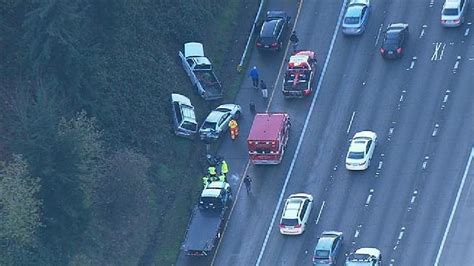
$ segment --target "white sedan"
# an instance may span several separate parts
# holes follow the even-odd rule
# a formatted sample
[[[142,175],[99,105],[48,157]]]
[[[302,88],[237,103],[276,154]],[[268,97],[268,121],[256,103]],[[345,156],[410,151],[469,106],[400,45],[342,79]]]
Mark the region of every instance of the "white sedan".
[[[377,133],[370,131],[363,131],[355,134],[351,142],[346,158],[346,168],[349,170],[365,170],[369,167],[375,148],[377,140]]]

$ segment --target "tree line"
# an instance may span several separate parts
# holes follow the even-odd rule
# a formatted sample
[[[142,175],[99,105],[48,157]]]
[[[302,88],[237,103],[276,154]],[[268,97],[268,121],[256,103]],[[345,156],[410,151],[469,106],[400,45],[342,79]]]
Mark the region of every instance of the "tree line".
[[[176,75],[182,71],[176,63],[176,51],[186,41],[203,39],[202,29],[225,7],[220,0],[99,1],[85,0],[0,0],[0,137],[0,265],[133,265],[138,263],[156,226],[156,220],[166,207],[153,201],[167,199],[171,192],[166,187],[175,184],[160,173],[179,156],[187,153],[169,148],[175,141],[169,126],[169,94],[184,85]],[[184,169],[170,169],[177,175],[185,175]]]

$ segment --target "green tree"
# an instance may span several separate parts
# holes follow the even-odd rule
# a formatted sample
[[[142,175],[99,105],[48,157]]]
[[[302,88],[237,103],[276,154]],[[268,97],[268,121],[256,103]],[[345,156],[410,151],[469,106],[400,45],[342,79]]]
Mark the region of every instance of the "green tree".
[[[14,155],[12,160],[9,164],[1,163],[0,168],[0,251],[0,264],[5,265],[22,265],[32,263],[32,255],[38,243],[38,230],[42,226],[41,219],[41,209],[42,201],[37,198],[37,194],[40,189],[39,179],[31,176],[28,167],[27,162],[19,155]]]
[[[99,249],[103,255],[101,264],[120,265],[137,265],[140,257],[143,253],[150,236],[151,210],[151,201],[152,197],[150,188],[151,186],[148,175],[150,164],[149,160],[141,154],[125,149],[115,153],[107,159],[105,174],[99,183],[98,189],[94,203],[95,225],[93,229],[96,237],[101,237]]]

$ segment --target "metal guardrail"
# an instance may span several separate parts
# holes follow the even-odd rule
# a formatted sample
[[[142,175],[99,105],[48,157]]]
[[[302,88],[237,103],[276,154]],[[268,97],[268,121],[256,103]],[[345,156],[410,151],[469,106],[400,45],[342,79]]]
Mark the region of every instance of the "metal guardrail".
[[[242,69],[247,53],[250,43],[253,38],[254,32],[256,28],[258,21],[260,17],[261,11],[266,1],[267,0],[261,0],[260,3],[254,22],[250,33],[244,50],[240,61],[237,67],[237,71],[240,73],[242,70]]]

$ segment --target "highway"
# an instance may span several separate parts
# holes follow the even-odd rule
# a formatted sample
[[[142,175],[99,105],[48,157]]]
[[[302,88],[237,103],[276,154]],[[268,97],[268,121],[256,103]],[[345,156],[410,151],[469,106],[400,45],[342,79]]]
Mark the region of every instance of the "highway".
[[[375,247],[381,250],[385,265],[433,265],[438,255],[463,177],[470,185],[473,174],[464,175],[474,142],[474,43],[472,35],[473,4],[463,26],[455,29],[445,29],[440,26],[441,1],[382,0],[372,1],[372,12],[366,32],[361,37],[344,37],[338,26],[342,12],[344,0],[304,0],[299,10],[294,1],[274,1],[268,3],[267,10],[284,9],[297,19],[296,27],[300,40],[299,47],[316,51],[318,60],[318,81],[314,98],[285,100],[281,94],[281,66],[285,53],[265,54],[253,51],[249,65],[257,65],[267,84],[276,83],[268,111],[287,111],[292,119],[289,147],[282,164],[275,166],[248,166],[245,140],[252,120],[249,112],[245,113],[241,125],[241,135],[236,142],[224,141],[219,151],[228,161],[233,177],[230,181],[235,191],[239,191],[241,174],[248,173],[254,180],[252,195],[247,195],[243,189],[239,193],[216,254],[204,260],[179,259],[177,265],[311,265],[312,253],[318,237],[323,230],[335,230],[343,232],[345,237],[343,250],[338,258],[338,265],[342,265],[346,254],[360,247]],[[296,191],[313,194],[315,204],[305,233],[300,236],[282,236],[278,229],[282,200]],[[379,140],[370,168],[363,172],[350,172],[345,169],[344,160],[350,140],[354,133],[363,130],[372,130],[378,134]],[[383,29],[392,22],[409,23],[410,36],[402,59],[393,61],[384,60],[379,53]],[[244,107],[248,106],[249,99],[256,102],[258,111],[265,111],[266,105],[250,87],[250,80],[246,80],[236,101]],[[444,252],[455,252],[447,248],[452,245],[472,244],[472,236],[454,239],[448,234]],[[451,233],[472,229],[466,223],[458,222]],[[443,255],[438,265],[459,265]],[[455,216],[455,220],[469,219]]]

